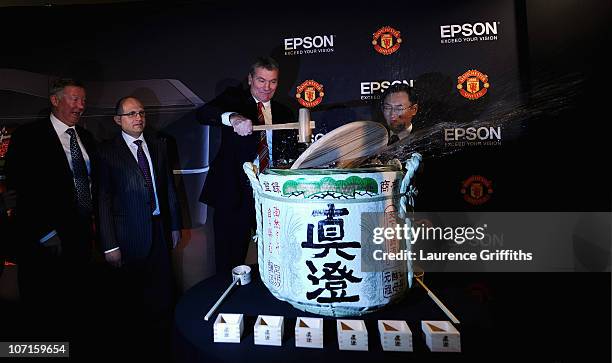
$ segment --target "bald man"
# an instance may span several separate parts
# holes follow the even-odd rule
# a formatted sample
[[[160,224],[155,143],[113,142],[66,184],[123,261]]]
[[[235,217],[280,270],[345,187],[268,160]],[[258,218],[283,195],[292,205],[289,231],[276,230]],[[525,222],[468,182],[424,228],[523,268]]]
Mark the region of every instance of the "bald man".
[[[174,280],[171,267],[170,250],[176,246],[180,238],[181,216],[172,175],[169,168],[164,140],[145,132],[146,114],[141,101],[133,97],[125,97],[118,101],[114,118],[122,131],[117,137],[100,146],[99,191],[100,241],[106,260],[117,273],[115,294],[120,294],[113,302],[119,305],[128,328],[137,336],[147,335],[150,344],[156,348],[169,350],[170,326],[174,301]]]

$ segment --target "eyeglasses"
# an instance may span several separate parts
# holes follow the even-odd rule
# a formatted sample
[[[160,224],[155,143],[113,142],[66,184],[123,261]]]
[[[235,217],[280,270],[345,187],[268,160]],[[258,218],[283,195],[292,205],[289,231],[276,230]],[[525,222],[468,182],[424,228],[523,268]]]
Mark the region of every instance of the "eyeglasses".
[[[126,116],[130,118],[134,118],[138,115],[141,117],[145,117],[145,112],[144,110],[142,111],[133,111],[126,113],[122,114],[118,114],[118,116]]]
[[[410,107],[398,106],[394,106],[386,104],[384,104],[382,108],[384,113],[390,113],[394,112],[397,114],[401,114],[403,113],[414,106],[414,105],[408,106]]]

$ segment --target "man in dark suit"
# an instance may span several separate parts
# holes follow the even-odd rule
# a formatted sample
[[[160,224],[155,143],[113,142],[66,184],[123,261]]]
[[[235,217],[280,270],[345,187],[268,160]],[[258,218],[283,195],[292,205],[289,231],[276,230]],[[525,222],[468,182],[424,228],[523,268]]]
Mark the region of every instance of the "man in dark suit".
[[[385,91],[382,97],[382,110],[385,120],[390,131],[389,140],[389,144],[395,143],[409,136],[412,130],[412,120],[418,112],[418,102],[416,93],[412,87],[406,84],[400,83],[389,86]]]
[[[17,191],[15,214],[20,241],[18,249],[19,286],[21,299],[29,310],[32,321],[37,321],[37,333],[47,337],[55,336],[64,328],[70,328],[70,323],[84,318],[79,314],[87,312],[89,294],[85,292],[91,284],[89,278],[91,270],[93,231],[93,218],[92,189],[95,190],[95,180],[92,176],[96,160],[96,148],[92,135],[77,124],[85,108],[86,92],[81,83],[68,79],[60,79],[53,84],[50,90],[51,113],[49,118],[21,126],[13,133],[6,157],[7,188]]]
[[[248,89],[229,88],[213,100],[201,107],[197,112],[197,119],[203,124],[221,127],[221,144],[217,155],[212,163],[200,197],[200,201],[214,208],[215,258],[217,272],[225,272],[236,266],[244,263],[252,230],[255,226],[255,211],[251,188],[243,169],[243,162],[254,162],[261,171],[269,167],[280,167],[288,164],[297,158],[297,132],[293,130],[253,132],[253,124],[273,124],[294,122],[293,114],[288,108],[272,100],[278,84],[279,70],[278,63],[270,57],[257,59],[251,67],[248,77]]]
[[[114,120],[123,129],[117,137],[100,146],[99,179],[99,209],[101,245],[107,262],[118,270],[116,293],[126,320],[127,328],[136,328],[135,335],[129,338],[132,343],[136,337],[150,337],[148,344],[160,349],[166,348],[165,353],[169,351],[170,325],[174,303],[174,283],[169,250],[175,247],[180,239],[181,221],[180,209],[171,172],[168,164],[165,141],[153,135],[143,133],[146,125],[145,111],[141,102],[133,97],[125,97],[118,101]]]

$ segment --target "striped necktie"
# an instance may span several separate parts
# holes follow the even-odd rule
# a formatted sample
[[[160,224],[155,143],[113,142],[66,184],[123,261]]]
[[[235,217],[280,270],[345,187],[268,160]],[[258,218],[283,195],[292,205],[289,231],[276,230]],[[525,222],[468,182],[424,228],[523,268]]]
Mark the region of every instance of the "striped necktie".
[[[268,147],[266,131],[264,129],[260,134],[260,139],[258,143],[257,150],[258,155],[259,159],[259,169],[261,173],[268,168],[270,163],[269,162],[269,149]],[[262,102],[257,102],[258,112],[258,120],[260,125],[265,125],[265,120],[263,112],[264,107]]]

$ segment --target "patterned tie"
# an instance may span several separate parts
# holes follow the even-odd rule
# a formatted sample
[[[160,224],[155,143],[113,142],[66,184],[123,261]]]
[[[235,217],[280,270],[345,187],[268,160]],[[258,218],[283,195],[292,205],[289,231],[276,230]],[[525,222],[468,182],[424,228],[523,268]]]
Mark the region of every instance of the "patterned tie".
[[[70,136],[70,148],[72,163],[72,168],[75,187],[76,199],[79,211],[81,214],[86,215],[90,214],[92,210],[92,202],[89,183],[89,177],[85,161],[80,147],[78,143],[75,129],[69,127],[66,131]]]
[[[149,163],[143,148],[142,145],[143,140],[135,140],[134,143],[138,146],[137,153],[138,164],[144,177],[146,186],[149,192],[149,196],[151,204],[151,210],[154,211],[156,210],[156,203],[153,185],[152,184],[152,179],[149,166]]]
[[[266,130],[261,131],[260,138],[257,149],[259,160],[259,168],[260,172],[262,172],[269,167],[269,151],[266,134]],[[258,112],[258,120],[260,125],[265,125],[265,120],[263,112],[264,107],[262,102],[257,102]]]

